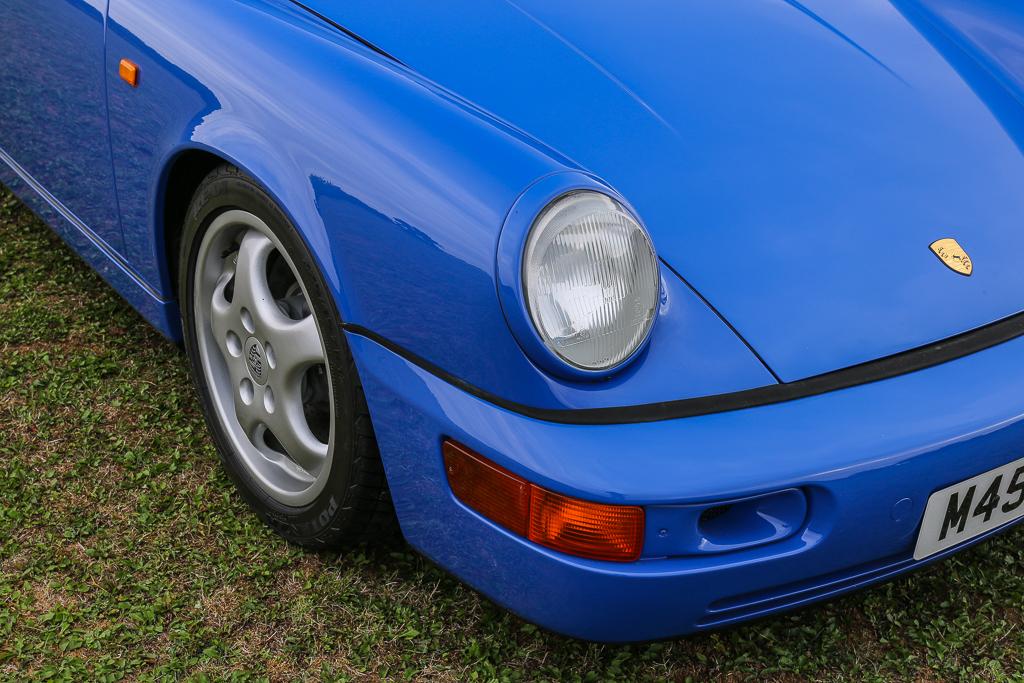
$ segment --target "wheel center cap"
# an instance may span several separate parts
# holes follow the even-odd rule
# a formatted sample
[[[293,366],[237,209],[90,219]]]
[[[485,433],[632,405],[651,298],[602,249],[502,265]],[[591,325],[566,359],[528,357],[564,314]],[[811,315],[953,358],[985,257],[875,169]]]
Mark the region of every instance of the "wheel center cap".
[[[254,337],[250,337],[245,343],[244,356],[249,375],[254,382],[260,385],[264,385],[267,382],[268,370],[265,352],[263,347],[259,341]]]

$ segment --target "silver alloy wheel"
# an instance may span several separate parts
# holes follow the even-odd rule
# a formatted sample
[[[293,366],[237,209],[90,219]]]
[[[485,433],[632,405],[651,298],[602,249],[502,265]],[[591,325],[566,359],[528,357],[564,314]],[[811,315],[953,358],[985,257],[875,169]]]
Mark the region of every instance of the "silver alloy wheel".
[[[216,415],[249,473],[266,493],[282,504],[295,507],[311,503],[323,489],[330,471],[335,429],[333,394],[325,345],[304,286],[288,253],[263,220],[244,210],[230,210],[218,216],[207,229],[197,254],[194,285],[194,307],[199,355]]]

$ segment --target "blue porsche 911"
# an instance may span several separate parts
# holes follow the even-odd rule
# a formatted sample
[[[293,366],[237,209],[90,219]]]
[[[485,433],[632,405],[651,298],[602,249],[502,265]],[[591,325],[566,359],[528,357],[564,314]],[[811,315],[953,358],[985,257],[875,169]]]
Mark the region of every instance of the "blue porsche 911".
[[[288,541],[314,549],[386,537],[397,525],[412,547],[509,610],[554,631],[599,641],[647,640],[714,628],[831,597],[922,566],[1010,527],[1024,515],[1024,8],[1016,0],[453,0],[441,4],[410,0],[0,0],[0,177],[150,322],[186,349],[201,404],[225,469],[256,513]]]

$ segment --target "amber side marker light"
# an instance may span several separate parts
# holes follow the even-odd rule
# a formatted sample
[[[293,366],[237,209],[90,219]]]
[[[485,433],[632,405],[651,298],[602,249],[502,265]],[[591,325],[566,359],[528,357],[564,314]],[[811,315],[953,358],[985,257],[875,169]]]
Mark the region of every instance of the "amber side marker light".
[[[139,66],[127,59],[121,59],[119,67],[120,78],[134,88],[138,87],[139,81]]]
[[[636,561],[640,556],[643,543],[645,519],[643,507],[601,504],[577,499],[553,492],[531,483],[488,460],[464,446],[450,440],[444,440],[442,449],[449,484],[456,497],[464,504],[490,520],[536,543],[568,554],[591,559],[624,562]]]

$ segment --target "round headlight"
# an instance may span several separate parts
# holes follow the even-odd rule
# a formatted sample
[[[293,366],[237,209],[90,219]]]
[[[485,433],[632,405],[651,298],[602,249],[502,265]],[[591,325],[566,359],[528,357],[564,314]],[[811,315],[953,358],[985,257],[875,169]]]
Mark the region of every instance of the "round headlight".
[[[566,363],[585,370],[596,371],[611,369],[627,360],[646,340],[653,324],[660,293],[659,268],[651,240],[644,229],[623,206],[608,196],[594,191],[576,191],[556,199],[539,214],[532,227],[526,243],[523,261],[523,280],[526,300],[532,321],[545,345]]]

